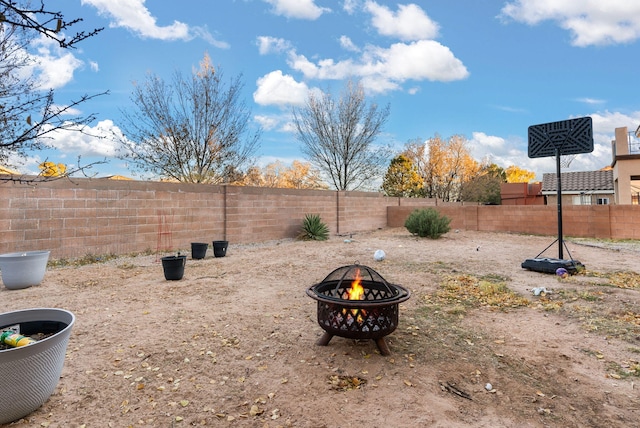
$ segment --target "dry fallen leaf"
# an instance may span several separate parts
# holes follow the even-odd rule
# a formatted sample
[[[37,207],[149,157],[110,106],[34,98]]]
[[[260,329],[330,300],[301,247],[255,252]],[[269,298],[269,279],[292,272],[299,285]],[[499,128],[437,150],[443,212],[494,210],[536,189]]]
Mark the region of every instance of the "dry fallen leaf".
[[[252,416],[257,416],[263,414],[264,410],[260,409],[259,406],[255,405],[252,405],[249,414]]]

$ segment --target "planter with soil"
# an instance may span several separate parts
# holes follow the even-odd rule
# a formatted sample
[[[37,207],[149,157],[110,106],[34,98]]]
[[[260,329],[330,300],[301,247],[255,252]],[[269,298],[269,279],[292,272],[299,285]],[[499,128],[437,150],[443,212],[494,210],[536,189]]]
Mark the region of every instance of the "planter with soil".
[[[19,419],[33,412],[46,402],[54,391],[59,381],[63,367],[68,342],[75,317],[70,311],[53,308],[35,308],[0,314],[0,332],[10,330],[28,338],[31,344],[15,347],[0,343],[0,415],[0,424],[8,423]]]

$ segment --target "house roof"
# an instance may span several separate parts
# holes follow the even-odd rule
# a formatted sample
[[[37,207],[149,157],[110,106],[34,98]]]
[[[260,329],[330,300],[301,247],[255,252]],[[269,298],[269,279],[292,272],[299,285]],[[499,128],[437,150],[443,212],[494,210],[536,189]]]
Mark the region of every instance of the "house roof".
[[[19,175],[20,175],[20,172],[13,170],[7,167],[1,166],[0,167],[0,174]]]
[[[571,172],[561,173],[561,187],[562,192],[573,193],[585,192],[614,193],[614,187],[613,172],[610,168],[606,170]],[[551,193],[555,194],[557,191],[557,175],[554,173],[543,173],[542,190],[543,193]]]
[[[114,175],[110,176],[102,177],[103,179],[114,180],[132,180],[134,179],[125,176],[119,175]]]

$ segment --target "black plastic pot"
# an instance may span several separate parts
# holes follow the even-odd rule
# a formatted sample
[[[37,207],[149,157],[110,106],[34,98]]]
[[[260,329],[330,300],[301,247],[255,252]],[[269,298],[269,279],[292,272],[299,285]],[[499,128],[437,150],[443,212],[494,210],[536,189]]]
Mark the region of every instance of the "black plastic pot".
[[[213,241],[213,246],[214,256],[217,257],[224,257],[226,254],[227,249],[228,245],[228,241],[224,241],[222,240],[220,241]]]
[[[192,259],[203,259],[205,258],[208,247],[208,243],[191,243],[191,253]]]
[[[166,280],[181,280],[184,274],[184,270],[186,263],[186,255],[179,255],[177,256],[170,256],[162,257],[162,262],[164,274]]]

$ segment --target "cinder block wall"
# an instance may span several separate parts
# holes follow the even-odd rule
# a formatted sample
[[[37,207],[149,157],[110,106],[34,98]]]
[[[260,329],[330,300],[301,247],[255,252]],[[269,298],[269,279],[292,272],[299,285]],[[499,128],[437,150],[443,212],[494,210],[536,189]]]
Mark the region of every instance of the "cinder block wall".
[[[508,206],[434,206],[440,213],[451,218],[450,228],[494,232],[506,232],[553,236],[558,234],[558,206]],[[640,206],[624,205],[598,205],[594,206],[568,206],[562,208],[562,228],[563,236],[586,237],[604,239],[640,239]],[[402,227],[407,217],[416,207],[402,206],[388,206],[388,227]]]
[[[228,240],[231,244],[256,242],[297,237],[305,214],[318,214],[328,226],[332,235],[345,235],[387,227],[403,227],[406,218],[415,208],[434,207],[452,219],[452,229],[523,233],[553,236],[557,234],[557,206],[485,206],[444,203],[432,199],[392,198],[376,193],[263,188],[91,179],[75,179],[28,184],[5,182],[0,184],[0,253],[51,249],[53,258],[108,254],[123,254],[147,251],[166,253],[182,250],[190,251],[190,242],[210,242],[214,240]],[[640,206],[610,205],[606,206],[568,206],[563,208],[563,235],[570,236],[622,239],[640,239]]]
[[[36,250],[51,250],[53,258],[108,254],[123,254],[147,251],[159,252],[190,251],[190,242],[209,242],[216,240],[228,240],[230,244],[256,242],[297,237],[305,214],[318,214],[328,226],[332,235],[353,233],[387,227],[386,205],[400,205],[399,198],[388,198],[376,193],[243,187],[94,179],[74,179],[43,182],[34,185],[11,182],[0,183],[0,226],[3,232],[0,236],[0,253]],[[434,204],[429,200],[422,200],[423,205]]]

